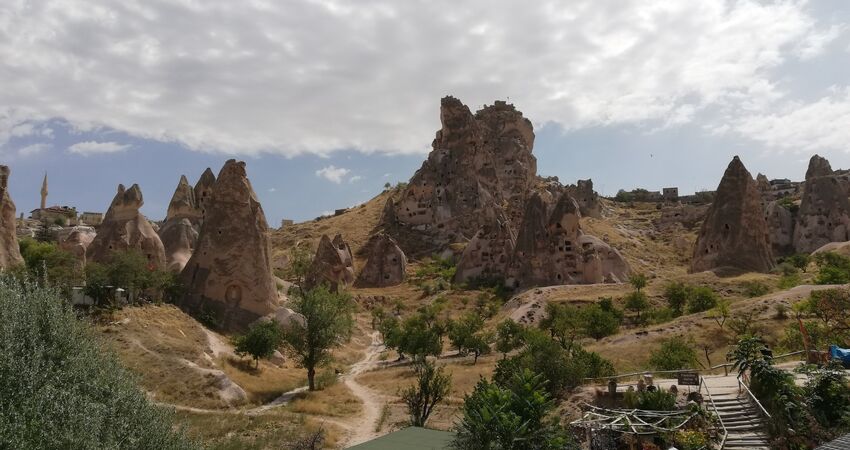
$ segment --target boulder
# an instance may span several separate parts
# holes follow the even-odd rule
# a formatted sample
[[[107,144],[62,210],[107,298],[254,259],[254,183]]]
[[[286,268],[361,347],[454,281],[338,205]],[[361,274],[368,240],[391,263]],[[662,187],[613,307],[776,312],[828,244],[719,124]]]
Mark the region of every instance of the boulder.
[[[195,250],[181,273],[181,278],[187,290],[180,305],[194,313],[213,313],[220,319],[225,328],[234,329],[242,328],[262,317],[276,312],[278,308],[278,296],[271,268],[271,249],[269,231],[263,210],[247,177],[244,163],[231,159],[225,163],[205,200],[204,216]]]
[[[86,253],[86,260],[102,263],[108,262],[115,251],[137,250],[146,257],[151,268],[162,269],[166,267],[164,246],[153,227],[146,217],[140,213],[139,208],[144,204],[142,192],[137,184],[133,184],[129,189],[125,189],[124,185],[119,185],[115,197],[106,213],[95,237],[88,247]]]
[[[761,202],[761,196],[757,183],[736,155],[727,168],[717,189],[715,199],[708,211],[702,225],[695,245],[690,269],[693,273],[723,267],[732,267],[745,270],[760,272],[769,271],[774,265],[770,235]]]
[[[317,250],[311,265],[305,278],[305,289],[311,289],[321,284],[325,284],[331,291],[336,291],[341,287],[347,287],[355,281],[351,251],[340,235],[336,235],[332,242],[328,235],[323,235],[319,242]]]
[[[828,161],[815,154],[810,161],[805,180],[800,207],[798,213],[793,235],[793,244],[795,251],[802,253],[810,253],[818,248],[831,242],[841,242],[850,240],[850,204],[844,184],[844,180],[833,172]]]
[[[86,253],[89,246],[97,234],[92,227],[82,226],[76,226],[59,244],[59,248],[72,254],[76,261],[75,266],[78,270],[82,270],[85,266],[86,262]]]
[[[16,208],[8,191],[8,180],[10,173],[9,167],[4,165],[0,165],[0,269],[7,269],[24,263],[20,251],[16,233]]]
[[[404,253],[393,238],[384,233],[379,233],[370,237],[366,245],[368,257],[366,263],[355,282],[356,287],[382,287],[398,285],[406,279],[406,268],[407,260]]]

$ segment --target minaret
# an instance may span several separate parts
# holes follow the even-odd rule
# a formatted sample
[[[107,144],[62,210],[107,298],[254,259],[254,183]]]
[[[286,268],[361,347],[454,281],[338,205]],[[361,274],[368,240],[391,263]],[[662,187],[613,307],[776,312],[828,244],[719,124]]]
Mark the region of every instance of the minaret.
[[[45,208],[46,210],[46,201],[48,193],[48,184],[47,175],[45,171],[45,173],[41,190],[41,205],[40,209],[44,210]]]

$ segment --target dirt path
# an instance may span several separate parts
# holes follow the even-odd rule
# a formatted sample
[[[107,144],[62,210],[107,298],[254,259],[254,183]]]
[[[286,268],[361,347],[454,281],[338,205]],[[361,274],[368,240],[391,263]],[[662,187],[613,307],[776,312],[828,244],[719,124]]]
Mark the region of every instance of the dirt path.
[[[361,384],[356,380],[356,376],[372,369],[380,365],[379,356],[385,349],[378,332],[372,332],[371,337],[371,342],[365,353],[363,359],[353,365],[347,374],[343,376],[343,381],[352,393],[360,399],[363,404],[363,410],[361,414],[354,418],[356,422],[351,430],[351,434],[346,444],[352,446],[377,437],[379,433],[375,431],[376,425],[380,417],[383,402],[380,395],[371,389]]]

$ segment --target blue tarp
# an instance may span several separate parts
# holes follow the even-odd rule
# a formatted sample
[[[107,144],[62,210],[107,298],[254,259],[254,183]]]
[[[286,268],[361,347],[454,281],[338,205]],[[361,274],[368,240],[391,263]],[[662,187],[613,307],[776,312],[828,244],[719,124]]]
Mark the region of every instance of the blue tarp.
[[[850,367],[850,349],[841,348],[836,345],[830,345],[829,350],[831,358],[841,361],[845,367]]]

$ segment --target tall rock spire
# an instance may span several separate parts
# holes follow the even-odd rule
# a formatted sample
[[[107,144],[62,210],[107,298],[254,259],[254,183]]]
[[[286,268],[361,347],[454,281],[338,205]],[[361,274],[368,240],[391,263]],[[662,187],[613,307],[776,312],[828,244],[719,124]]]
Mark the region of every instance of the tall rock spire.
[[[758,184],[736,155],[727,168],[717,189],[716,197],[707,214],[697,239],[691,264],[691,272],[698,272],[723,267],[734,267],[740,269],[762,272],[770,270],[774,265],[768,226],[764,216]]]

